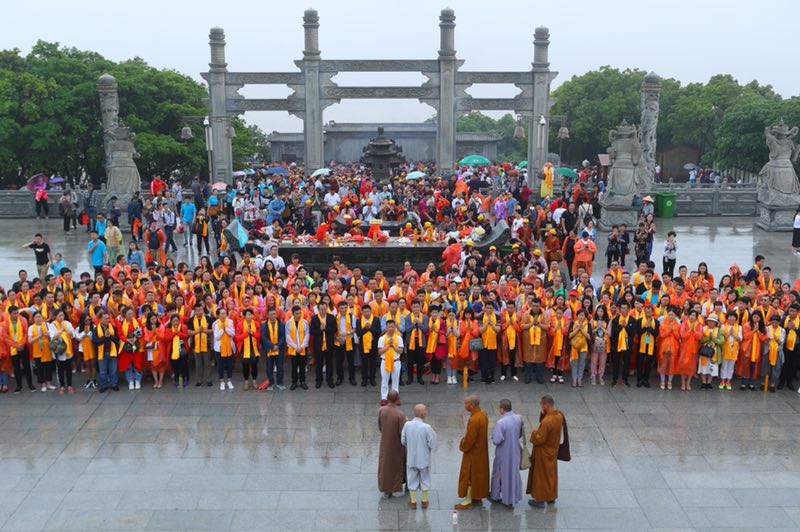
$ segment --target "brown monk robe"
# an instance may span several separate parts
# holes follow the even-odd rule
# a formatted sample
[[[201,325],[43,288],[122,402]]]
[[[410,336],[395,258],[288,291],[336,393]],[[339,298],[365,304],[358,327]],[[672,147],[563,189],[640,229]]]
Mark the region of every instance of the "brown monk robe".
[[[552,503],[557,499],[558,489],[557,457],[561,438],[564,417],[560,412],[554,409],[554,403],[551,396],[543,396],[540,403],[541,407],[540,426],[532,432],[530,440],[533,445],[533,453],[531,459],[532,466],[529,471],[526,493],[530,494],[534,500],[528,502],[533,506],[542,506],[548,502]]]
[[[399,393],[392,389],[387,396],[388,404],[380,408],[378,414],[378,425],[381,435],[379,452],[378,477],[378,489],[387,496],[403,490],[406,456],[406,450],[401,441],[401,433],[407,419],[399,407],[400,403]]]
[[[486,413],[480,409],[480,401],[477,395],[471,395],[465,399],[464,404],[466,410],[471,414],[467,424],[466,432],[460,443],[460,451],[463,453],[458,482],[458,496],[463,498],[462,502],[456,505],[455,509],[472,509],[474,500],[478,504],[482,498],[489,496],[489,465],[488,442],[488,419]]]

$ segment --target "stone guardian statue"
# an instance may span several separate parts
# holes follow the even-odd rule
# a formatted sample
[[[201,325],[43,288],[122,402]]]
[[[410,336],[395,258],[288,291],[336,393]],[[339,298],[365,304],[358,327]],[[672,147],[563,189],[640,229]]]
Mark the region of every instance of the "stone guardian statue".
[[[780,205],[787,206],[800,204],[800,184],[793,165],[800,153],[800,146],[792,140],[798,135],[798,127],[789,128],[782,119],[776,125],[765,127],[766,143],[769,149],[769,160],[762,168],[759,173],[761,183],[758,196],[759,201],[767,205]]]
[[[104,74],[98,80],[97,89],[99,94],[103,131],[105,158],[107,197],[117,196],[119,205],[123,207],[132,196],[134,192],[141,190],[141,180],[134,159],[139,157],[134,146],[136,135],[119,120],[119,102],[117,88],[117,83],[114,77],[108,74]]]
[[[637,129],[634,125],[629,125],[624,118],[620,125],[615,129],[609,131],[609,140],[611,144],[608,150],[611,166],[608,176],[608,186],[602,201],[603,204],[627,207],[631,206],[634,195],[644,190],[647,185],[646,170],[642,158],[642,148],[640,144]]]

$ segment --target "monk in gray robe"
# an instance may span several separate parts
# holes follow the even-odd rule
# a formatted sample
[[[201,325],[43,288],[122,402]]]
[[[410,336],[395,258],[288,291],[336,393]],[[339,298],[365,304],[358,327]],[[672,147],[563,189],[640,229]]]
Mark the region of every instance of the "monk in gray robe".
[[[501,418],[497,421],[491,436],[492,443],[496,446],[491,479],[490,499],[510,507],[523,499],[520,470],[520,440],[522,433],[522,418],[513,412],[510,400],[502,399],[499,404],[499,411]]]

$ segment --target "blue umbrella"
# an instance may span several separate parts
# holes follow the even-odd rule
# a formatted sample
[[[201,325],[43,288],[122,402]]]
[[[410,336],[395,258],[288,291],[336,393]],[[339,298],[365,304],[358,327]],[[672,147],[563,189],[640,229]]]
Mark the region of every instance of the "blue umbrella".
[[[279,166],[275,166],[277,167],[271,167],[267,170],[267,174],[280,174],[284,175],[287,173],[287,169],[285,167]]]
[[[407,181],[408,180],[420,179],[426,175],[424,172],[420,171],[414,171],[409,173],[406,177]]]

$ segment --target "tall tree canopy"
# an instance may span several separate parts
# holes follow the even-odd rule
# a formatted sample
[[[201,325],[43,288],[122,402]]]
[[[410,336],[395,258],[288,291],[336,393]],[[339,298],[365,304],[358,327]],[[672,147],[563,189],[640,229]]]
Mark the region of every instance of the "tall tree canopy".
[[[98,183],[105,176],[102,132],[96,83],[101,74],[108,72],[117,78],[120,102],[120,117],[137,135],[136,148],[140,155],[136,165],[144,178],[175,173],[188,178],[197,174],[208,176],[207,161],[202,125],[198,122],[189,123],[195,134],[192,140],[181,140],[180,132],[186,116],[201,116],[208,113],[203,99],[208,96],[203,85],[176,71],[155,69],[139,58],[115,63],[94,52],[62,47],[55,43],[38,41],[26,57],[17,49],[0,51],[0,174],[4,185],[23,182],[26,177],[38,172],[62,175],[74,182],[84,174]],[[236,118],[233,122],[237,134],[233,141],[234,165],[239,166],[251,158],[261,158],[268,154],[266,138],[260,130]]]

